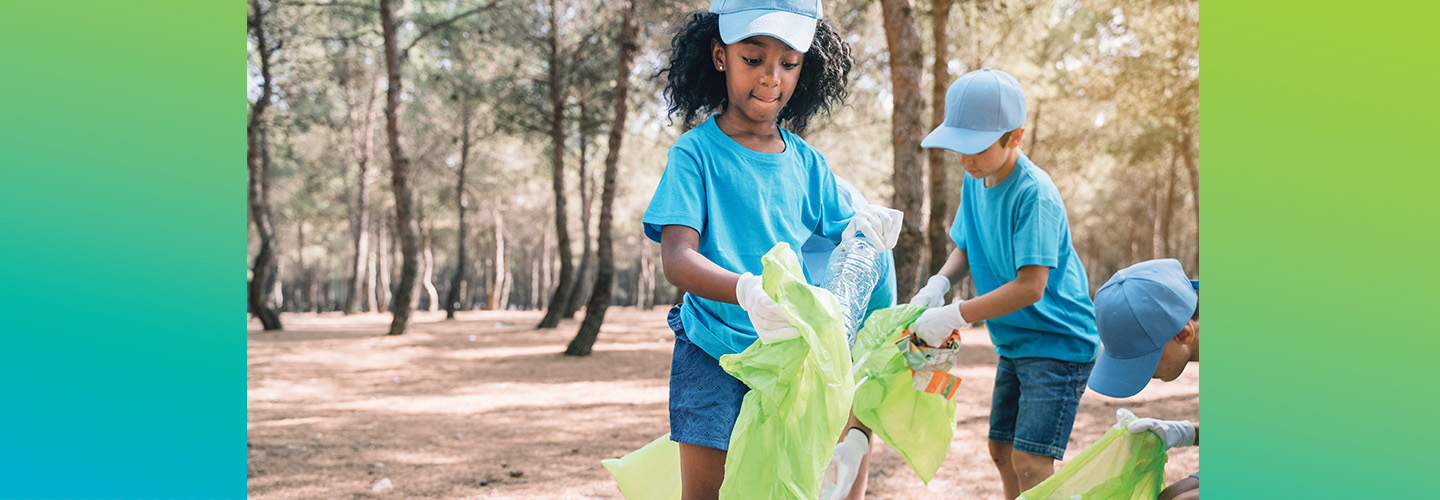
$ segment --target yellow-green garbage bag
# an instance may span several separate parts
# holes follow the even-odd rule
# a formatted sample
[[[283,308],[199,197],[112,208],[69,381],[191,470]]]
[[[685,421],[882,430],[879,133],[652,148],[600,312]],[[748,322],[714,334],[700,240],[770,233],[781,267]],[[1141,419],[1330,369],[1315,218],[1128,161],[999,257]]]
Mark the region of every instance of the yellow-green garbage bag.
[[[834,295],[824,289],[807,285],[797,256],[783,241],[764,255],[762,281],[765,292],[781,306],[800,336],[771,343],[757,341],[740,353],[721,356],[719,366],[749,386],[731,436],[720,497],[727,499],[789,499],[812,500],[818,497],[821,478],[848,417],[854,388],[848,343],[843,330],[840,305]]]
[[[896,342],[909,343],[907,329],[925,311],[925,306],[906,304],[876,311],[868,318],[863,329],[858,333],[852,356],[858,366],[854,377],[862,381],[854,394],[854,411],[857,418],[900,454],[923,481],[928,483],[940,466],[949,450],[953,436],[956,406],[954,401],[938,394],[924,392],[915,388],[913,374]]]
[[[641,448],[618,459],[602,459],[602,465],[613,474],[625,500],[679,500],[681,496],[681,483],[678,453],[678,444],[670,440],[670,434],[667,433]]]
[[[1151,432],[1132,433],[1124,428],[1131,419],[1110,429],[1094,444],[1088,447],[1049,478],[1019,496],[1017,500],[1154,500],[1163,489],[1165,464],[1167,459],[1162,440]]]

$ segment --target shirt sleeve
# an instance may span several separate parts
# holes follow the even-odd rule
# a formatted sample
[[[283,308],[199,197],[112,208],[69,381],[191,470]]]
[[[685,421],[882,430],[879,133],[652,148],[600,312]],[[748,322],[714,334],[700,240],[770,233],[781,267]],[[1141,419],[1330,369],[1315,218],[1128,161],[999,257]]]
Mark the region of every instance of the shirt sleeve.
[[[966,234],[964,222],[965,216],[965,205],[972,196],[967,191],[969,180],[965,178],[962,182],[962,195],[959,203],[957,203],[956,210],[949,232],[949,236],[956,245],[958,250],[967,251],[966,238]]]
[[[1013,234],[1014,262],[1015,269],[1029,265],[1036,265],[1054,268],[1058,266],[1065,216],[1064,208],[1058,201],[1044,197],[1036,197],[1029,201],[1021,203],[1016,213],[1016,226]]]
[[[707,207],[706,198],[707,194],[704,176],[698,156],[690,149],[678,144],[669,151],[666,167],[643,218],[644,235],[656,242],[660,242],[661,228],[666,225],[684,225],[703,233]]]

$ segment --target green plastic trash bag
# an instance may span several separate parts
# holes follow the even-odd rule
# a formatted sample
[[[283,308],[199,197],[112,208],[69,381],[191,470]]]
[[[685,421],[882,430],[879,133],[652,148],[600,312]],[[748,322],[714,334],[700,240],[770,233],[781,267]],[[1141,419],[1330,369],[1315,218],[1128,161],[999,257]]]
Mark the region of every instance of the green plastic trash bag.
[[[678,454],[678,444],[670,440],[670,433],[666,434],[641,448],[618,459],[605,459],[600,463],[613,474],[625,500],[679,500],[681,496],[681,481]]]
[[[788,245],[780,242],[764,256],[763,287],[766,293],[780,305],[800,333],[797,337],[770,343],[757,341],[740,353],[721,356],[719,366],[749,386],[731,437],[720,495],[721,499],[793,499],[812,500],[818,497],[821,478],[849,415],[854,384],[850,367],[850,355],[838,300],[824,289],[807,285],[798,259]]]
[[[897,342],[910,343],[905,331],[925,311],[925,306],[906,304],[876,311],[868,318],[863,329],[858,333],[852,356],[858,366],[854,376],[862,381],[854,396],[854,411],[857,418],[900,454],[923,481],[928,483],[940,466],[949,450],[953,436],[956,406],[954,401],[937,394],[923,392],[915,388],[913,374],[901,349],[897,348]]]
[[[1131,419],[1110,429],[1094,444],[1087,448],[1048,479],[1020,495],[1019,500],[1154,500],[1164,487],[1164,467],[1167,459],[1162,440],[1151,432],[1132,433],[1124,428]]]

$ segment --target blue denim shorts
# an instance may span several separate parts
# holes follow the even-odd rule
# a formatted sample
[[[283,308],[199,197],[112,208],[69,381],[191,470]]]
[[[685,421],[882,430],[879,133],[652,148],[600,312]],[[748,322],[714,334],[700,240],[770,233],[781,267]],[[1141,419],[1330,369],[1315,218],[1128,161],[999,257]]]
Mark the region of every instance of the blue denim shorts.
[[[669,404],[671,440],[679,442],[726,450],[745,395],[749,390],[748,386],[722,369],[716,359],[691,342],[685,332],[680,317],[681,306],[676,305],[670,310],[667,320],[675,335],[675,340],[670,381]]]
[[[1011,443],[1014,449],[1031,454],[1049,456],[1058,460],[1063,458],[1074,422],[1080,398],[1084,392],[1094,362],[1078,363],[1046,358],[1009,358],[1001,356],[998,363],[991,408],[989,440]]]

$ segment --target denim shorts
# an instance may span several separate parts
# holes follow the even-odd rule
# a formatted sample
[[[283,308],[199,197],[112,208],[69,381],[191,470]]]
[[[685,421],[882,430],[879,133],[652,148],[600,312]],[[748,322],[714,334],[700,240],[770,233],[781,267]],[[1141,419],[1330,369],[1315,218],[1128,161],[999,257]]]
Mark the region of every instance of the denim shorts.
[[[681,306],[676,305],[670,310],[667,320],[675,335],[675,340],[670,381],[669,404],[671,441],[727,450],[731,434],[740,411],[744,396],[749,390],[748,386],[722,369],[716,359],[691,342],[685,332],[680,317]]]
[[[1084,392],[1094,362],[1078,363],[1046,358],[1009,358],[1001,356],[998,363],[991,408],[989,440],[1011,443],[1014,449],[1031,454],[1049,456],[1058,460],[1063,458],[1074,422],[1080,398]]]

